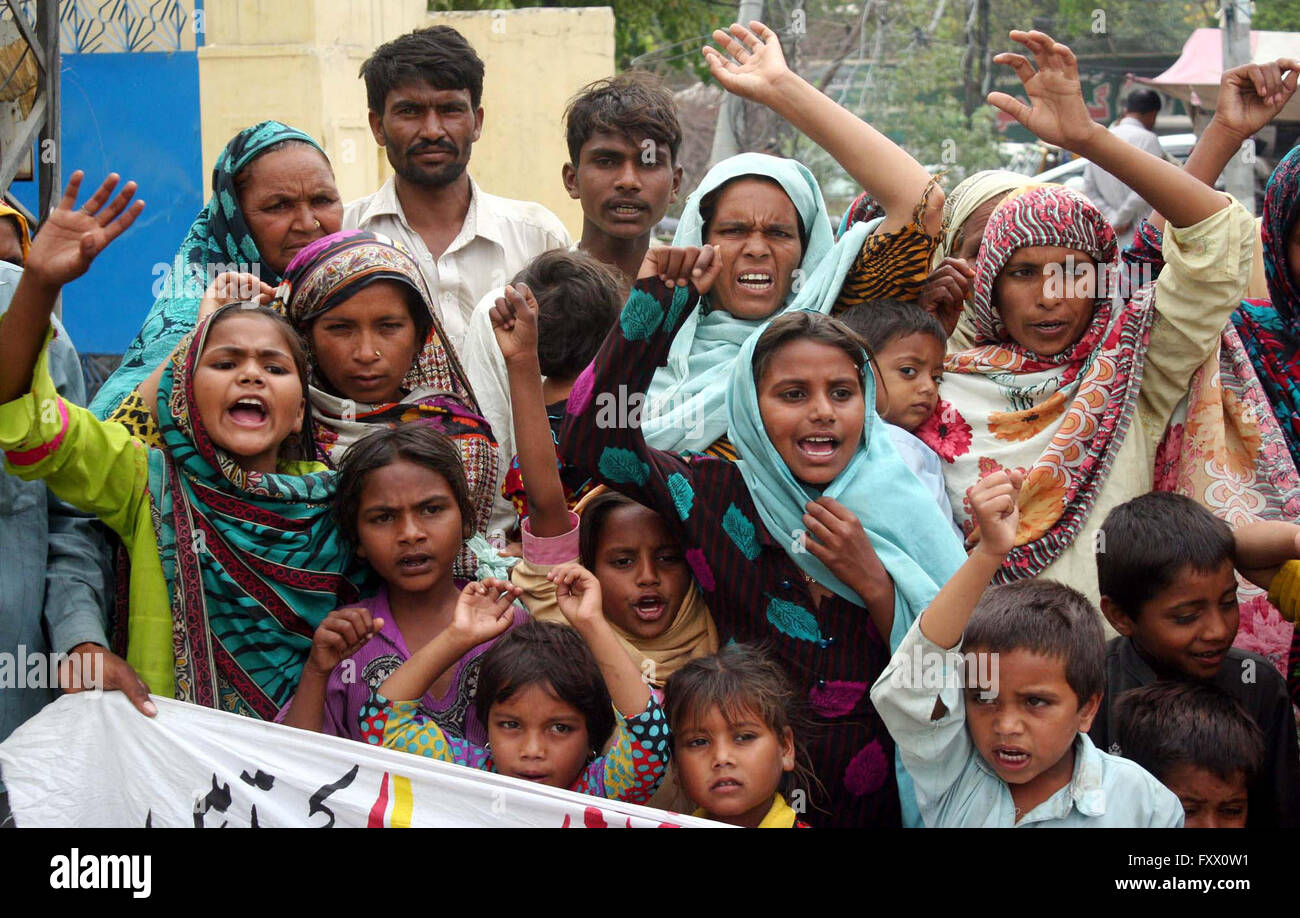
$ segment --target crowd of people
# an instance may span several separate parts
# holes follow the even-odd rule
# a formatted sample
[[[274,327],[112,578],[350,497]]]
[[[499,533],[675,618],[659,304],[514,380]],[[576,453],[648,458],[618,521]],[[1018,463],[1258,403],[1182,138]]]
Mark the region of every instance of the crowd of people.
[[[1287,59],[1225,72],[1214,117],[1183,169],[1128,143],[1089,117],[1072,51],[1039,31],[1010,33],[1023,51],[994,58],[1020,77],[1027,100],[993,92],[988,101],[1044,140],[1088,159],[1152,208],[1122,238],[1087,196],[1008,172],[979,172],[949,189],[903,149],[790,70],[774,31],[758,22],[718,31],[703,56],[725,91],[768,108],[824,149],[865,192],[835,228],[814,174],[794,160],[747,152],[716,163],[688,197],[671,246],[651,245],[652,232],[681,192],[680,129],[671,93],[649,75],[628,72],[583,88],[564,114],[569,158],[560,180],[584,212],[578,243],[544,207],[483,192],[466,169],[482,127],[483,62],[452,28],[421,29],[379,47],[363,66],[372,132],[396,173],[375,193],[343,206],[327,156],[312,136],[272,120],[241,130],[216,161],[210,199],[181,244],[164,290],[90,407],[55,300],[143,211],[136,184],[110,174],[84,201],[78,172],[31,241],[19,223],[22,269],[0,264],[0,446],[4,451],[0,646],[69,653],[152,717],[150,693],[539,783],[749,827],[1047,826],[1293,826],[1300,822],[1300,760],[1295,715],[1300,657],[1292,626],[1300,599],[1300,147],[1283,156],[1268,186],[1262,225],[1212,184],[1243,142],[1268,124],[1295,93],[1300,63]],[[54,689],[0,697],[0,737],[48,703]],[[1244,300],[1259,243],[1268,297]]]

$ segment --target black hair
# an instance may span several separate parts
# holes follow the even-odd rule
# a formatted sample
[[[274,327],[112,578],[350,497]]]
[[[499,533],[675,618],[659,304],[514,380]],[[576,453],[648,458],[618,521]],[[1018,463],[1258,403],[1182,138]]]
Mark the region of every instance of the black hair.
[[[579,522],[579,560],[582,566],[590,570],[595,570],[597,552],[605,523],[610,514],[619,507],[633,505],[637,503],[630,498],[616,491],[607,490],[592,498],[584,507]]]
[[[1109,599],[1130,619],[1137,619],[1143,605],[1169,587],[1188,567],[1199,572],[1213,571],[1234,558],[1234,536],[1229,526],[1195,501],[1185,496],[1166,492],[1150,492],[1111,509],[1099,531],[1096,556],[1099,594]]]
[[[1023,650],[1063,660],[1066,678],[1081,707],[1105,689],[1105,643],[1099,612],[1085,596],[1068,586],[1051,580],[1036,579],[1018,581],[986,590],[973,612],[963,634],[963,650],[1002,653]]]
[[[571,380],[577,377],[592,361],[618,317],[621,306],[619,279],[610,268],[586,253],[555,249],[540,254],[527,264],[512,280],[512,284],[526,283],[538,302],[538,356],[541,374],[560,380]]]
[[[723,192],[736,182],[748,179],[764,181],[780,189],[783,194],[789,195],[778,181],[770,176],[755,173],[732,177],[707,193],[699,201],[699,211],[702,221],[701,240],[707,243],[712,221],[714,217],[717,205]],[[801,255],[807,251],[808,241],[808,232],[797,206],[791,201],[796,216]]]
[[[406,83],[421,82],[441,90],[468,90],[472,109],[478,110],[481,102],[484,73],[484,64],[467,40],[456,30],[448,26],[439,25],[415,30],[379,46],[362,65],[359,75],[365,81],[368,109],[382,116],[388,95],[393,89]]]
[[[883,298],[861,304],[840,314],[839,318],[845,326],[859,335],[873,353],[880,353],[893,339],[919,333],[929,335],[937,340],[942,347],[946,347],[947,336],[941,324],[936,317],[916,304],[889,298]]]
[[[1224,782],[1240,774],[1250,784],[1262,768],[1265,752],[1264,736],[1258,725],[1240,703],[1213,684],[1196,681],[1167,680],[1159,681],[1124,692],[1115,700],[1115,739],[1123,756],[1136,762],[1162,782],[1177,765],[1187,765],[1209,771]]]
[[[1161,102],[1159,94],[1152,90],[1136,89],[1129,93],[1125,101],[1125,111],[1134,113],[1143,114],[1161,111]]]
[[[715,654],[691,660],[671,675],[665,682],[663,708],[674,741],[704,718],[710,709],[717,707],[726,722],[740,722],[746,715],[757,716],[779,739],[788,727],[794,738],[795,768],[783,775],[778,789],[788,798],[795,789],[804,789],[810,798],[822,789],[809,763],[806,744],[811,726],[800,695],[795,691],[786,671],[761,648],[746,644],[728,644]]]
[[[488,726],[492,704],[507,701],[520,691],[531,686],[542,686],[553,696],[577,709],[584,717],[592,749],[602,748],[615,728],[615,717],[611,698],[594,656],[582,637],[571,627],[557,623],[531,620],[508,631],[482,656],[475,698],[475,709],[481,723]]]
[[[676,162],[683,136],[672,94],[655,74],[644,71],[628,71],[610,78],[599,80],[584,86],[569,103],[564,114],[570,162],[574,167],[578,166],[582,148],[595,133],[621,134],[634,142],[643,137],[654,141],[659,149],[667,148],[671,156],[670,166]]]
[[[460,450],[450,438],[424,423],[412,422],[391,428],[381,427],[363,437],[348,449],[338,469],[334,516],[337,524],[347,540],[355,546],[358,542],[358,521],[363,490],[370,473],[401,460],[423,466],[440,475],[447,481],[461,515],[463,536],[467,538],[473,535],[476,518],[476,512],[469,491]]]
[[[753,352],[752,365],[755,380],[760,383],[775,353],[787,344],[799,340],[810,340],[840,349],[849,357],[861,376],[865,373],[867,357],[862,339],[841,321],[824,314],[802,310],[782,314],[768,324],[757,341]]]

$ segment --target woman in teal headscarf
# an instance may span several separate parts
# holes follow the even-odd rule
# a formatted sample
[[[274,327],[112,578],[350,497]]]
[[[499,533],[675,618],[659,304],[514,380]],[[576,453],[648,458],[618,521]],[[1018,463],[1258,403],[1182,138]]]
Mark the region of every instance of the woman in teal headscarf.
[[[797,161],[748,152],[714,165],[687,202],[672,245],[676,246],[716,245],[723,269],[706,302],[687,318],[648,390],[641,426],[650,445],[662,449],[707,451],[728,459],[736,456],[726,439],[725,399],[732,364],[744,342],[777,314],[813,296],[806,286],[831,255],[841,266],[834,289],[820,291],[830,299],[824,311],[839,311],[837,300],[851,291],[859,302],[866,287],[857,276],[870,272],[865,230],[859,230],[837,244],[821,191],[811,172]],[[703,50],[715,78],[732,94],[766,105],[826,151],[885,208],[886,219],[875,231],[881,236],[896,234],[918,222],[931,223],[937,232],[943,200],[925,169],[894,143],[789,70],[775,33],[761,23],[751,23],[752,31],[738,24],[713,36],[730,57],[711,47]]]
[[[274,287],[298,250],[314,240],[341,229],[343,207],[328,159],[316,141],[304,132],[270,119],[243,130],[228,143],[212,169],[212,196],[191,226],[161,284],[162,289],[116,371],[103,383],[89,408],[101,420],[110,416],[129,422],[117,409],[148,410],[131,397],[135,388],[169,357],[180,340],[196,326],[200,300],[216,275],[228,271],[255,274],[264,283]]]

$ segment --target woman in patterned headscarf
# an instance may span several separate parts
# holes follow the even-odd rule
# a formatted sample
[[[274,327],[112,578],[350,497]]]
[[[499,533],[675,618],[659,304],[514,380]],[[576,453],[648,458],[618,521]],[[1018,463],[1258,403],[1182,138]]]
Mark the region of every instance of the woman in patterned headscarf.
[[[477,512],[475,532],[485,531],[497,472],[497,444],[478,406],[454,351],[448,346],[419,267],[408,253],[385,235],[349,229],[330,235],[303,248],[287,267],[273,305],[288,316],[308,344],[311,369],[309,394],[318,456],[335,467],[348,448],[378,425],[392,426],[412,422],[427,423],[454,440],[461,452],[471,497]]]
[[[317,142],[305,133],[276,121],[265,121],[241,131],[226,146],[213,168],[211,198],[192,224],[173,261],[162,290],[115,372],[107,379],[88,407],[97,417],[117,419],[136,431],[150,406],[133,391],[167,360],[182,337],[195,327],[206,288],[216,275],[228,271],[254,274],[263,282],[274,286],[297,251],[310,242],[341,228],[343,207],[330,164]]]

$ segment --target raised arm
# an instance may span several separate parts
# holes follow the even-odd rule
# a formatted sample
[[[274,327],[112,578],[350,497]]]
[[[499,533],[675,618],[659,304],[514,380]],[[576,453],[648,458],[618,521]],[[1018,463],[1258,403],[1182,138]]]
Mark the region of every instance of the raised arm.
[[[565,534],[572,528],[546,409],[537,348],[537,316],[539,307],[533,294],[526,284],[516,286],[507,285],[491,312],[493,328],[507,367],[514,429],[514,439],[529,508],[529,530],[533,536],[547,538]]]
[[[61,287],[84,274],[96,256],[114,239],[127,229],[143,209],[143,200],[128,204],[136,189],[135,182],[128,182],[110,203],[110,198],[120,179],[116,173],[110,174],[91,198],[80,208],[73,210],[84,173],[76,170],[71,177],[59,203],[42,225],[32,245],[22,277],[18,284],[11,304],[0,323],[0,404],[10,402],[29,390],[37,360],[43,347],[51,313]]]
[[[576,563],[557,566],[547,577],[556,584],[559,608],[572,627],[583,637],[597,661],[614,705],[625,718],[632,718],[642,713],[650,700],[649,688],[638,667],[621,644],[604,615],[600,583],[591,572]]]
[[[1034,56],[1037,68],[1023,55],[1005,52],[994,57],[994,62],[1012,67],[1020,79],[1030,101],[1028,105],[1003,92],[989,93],[988,102],[1008,114],[1045,142],[1056,144],[1086,158],[1128,186],[1177,227],[1193,226],[1227,206],[1223,196],[1177,166],[1130,145],[1091,119],[1084,102],[1075,55],[1067,46],[1038,31],[1011,31],[1010,38],[1026,47]]]
[[[751,21],[748,29],[738,23],[713,33],[714,40],[726,53],[707,46],[702,49],[714,77],[728,92],[767,106],[829,153],[857,183],[881,204],[887,215],[877,233],[888,233],[906,227],[931,178],[926,169],[905,151],[861,119],[829,98],[788,67],[776,33],[761,22]],[[928,236],[939,232],[944,196],[937,189],[928,199],[924,225]]]
[[[967,560],[940,590],[919,620],[919,628],[926,638],[942,648],[949,649],[957,645],[973,610],[1006,556],[1014,546],[1019,517],[1017,498],[1024,477],[1018,472],[999,471],[986,476],[972,488],[970,496],[973,514],[978,523],[979,541]]]
[[[1231,158],[1240,152],[1243,143],[1268,124],[1277,116],[1296,91],[1300,65],[1294,59],[1280,59],[1263,64],[1247,64],[1228,70],[1222,75],[1215,114],[1184,165],[1184,172],[1212,188]],[[1163,232],[1165,219],[1156,207],[1149,218],[1155,228]]]
[[[513,617],[513,601],[521,595],[521,590],[510,583],[492,578],[487,578],[480,582],[466,584],[454,611],[452,623],[402,664],[379,688],[379,694],[392,701],[416,700],[422,697],[439,677],[466,653],[479,644],[498,636],[508,629]]]

